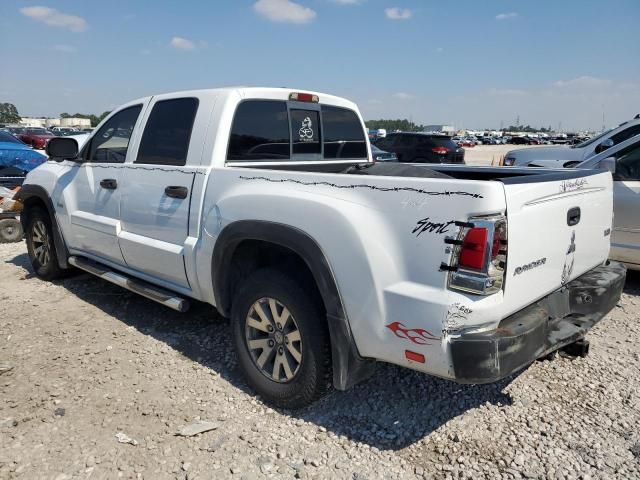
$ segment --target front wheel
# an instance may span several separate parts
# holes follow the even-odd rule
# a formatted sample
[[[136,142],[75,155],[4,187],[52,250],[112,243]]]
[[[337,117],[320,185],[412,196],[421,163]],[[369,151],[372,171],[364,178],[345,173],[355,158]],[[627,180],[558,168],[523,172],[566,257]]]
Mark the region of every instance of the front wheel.
[[[233,302],[231,319],[234,344],[240,367],[250,386],[268,402],[282,408],[301,408],[311,403],[324,393],[328,385],[331,371],[328,333],[325,315],[319,301],[315,299],[295,281],[277,270],[265,269],[254,272],[239,288]]]
[[[27,251],[33,268],[37,276],[45,280],[53,280],[62,276],[63,272],[58,263],[53,237],[53,231],[50,217],[46,212],[39,208],[34,208],[28,212],[27,230],[26,235]]]

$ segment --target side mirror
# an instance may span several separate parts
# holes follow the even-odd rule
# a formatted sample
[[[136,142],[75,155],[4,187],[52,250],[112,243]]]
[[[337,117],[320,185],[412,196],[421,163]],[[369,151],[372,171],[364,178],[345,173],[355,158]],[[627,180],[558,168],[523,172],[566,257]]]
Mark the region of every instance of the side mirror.
[[[614,157],[608,157],[600,161],[599,166],[600,169],[603,169],[615,174],[616,168],[616,158]]]
[[[595,147],[597,148],[595,149],[596,153],[600,153],[604,151],[609,148],[614,146],[614,143],[612,139],[607,139]]]
[[[45,150],[50,159],[59,162],[66,160],[77,160],[79,149],[77,141],[75,139],[67,137],[55,137],[48,141]]]

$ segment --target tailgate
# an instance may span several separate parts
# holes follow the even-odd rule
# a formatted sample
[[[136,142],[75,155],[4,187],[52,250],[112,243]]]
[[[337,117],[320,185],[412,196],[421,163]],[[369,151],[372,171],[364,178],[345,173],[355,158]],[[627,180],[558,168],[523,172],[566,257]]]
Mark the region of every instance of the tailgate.
[[[537,179],[535,174],[526,179],[505,180],[505,189],[508,223],[508,246],[507,269],[505,277],[505,298],[509,304],[526,305],[546,295],[598,265],[608,258],[613,207],[611,174],[607,172],[585,171],[573,171],[542,175]]]

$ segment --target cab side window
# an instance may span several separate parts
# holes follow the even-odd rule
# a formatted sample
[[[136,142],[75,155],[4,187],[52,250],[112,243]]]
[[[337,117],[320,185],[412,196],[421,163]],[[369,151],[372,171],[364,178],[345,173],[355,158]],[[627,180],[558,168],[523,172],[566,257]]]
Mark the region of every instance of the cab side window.
[[[621,151],[617,158],[616,167],[616,171],[614,176],[614,180],[623,181],[640,181],[640,144],[637,143]]]
[[[84,157],[85,161],[93,163],[124,163],[126,156],[131,135],[143,105],[136,105],[127,108],[113,115],[100,129],[92,138],[84,153]]]
[[[197,98],[180,98],[176,99],[163,100],[156,102],[147,121],[141,140],[137,158],[134,163],[139,164],[146,164],[184,166],[186,163],[190,140],[199,102]]]

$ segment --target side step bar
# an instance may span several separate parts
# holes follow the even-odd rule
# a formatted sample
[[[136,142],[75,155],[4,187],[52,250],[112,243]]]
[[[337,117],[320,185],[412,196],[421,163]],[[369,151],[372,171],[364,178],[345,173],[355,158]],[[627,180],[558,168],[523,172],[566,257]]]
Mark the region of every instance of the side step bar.
[[[170,292],[140,280],[129,277],[121,273],[111,270],[107,267],[77,256],[71,256],[68,260],[69,264],[119,286],[180,312],[186,312],[190,305],[188,300],[181,298]]]

